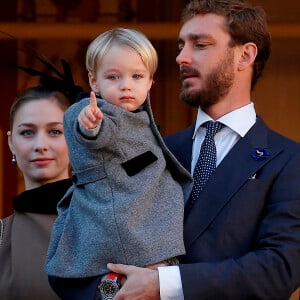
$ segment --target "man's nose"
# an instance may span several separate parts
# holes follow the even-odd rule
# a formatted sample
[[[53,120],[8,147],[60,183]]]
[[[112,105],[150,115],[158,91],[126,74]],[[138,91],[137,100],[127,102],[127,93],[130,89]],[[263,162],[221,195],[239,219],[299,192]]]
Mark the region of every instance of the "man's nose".
[[[192,59],[191,58],[191,51],[187,48],[189,47],[186,46],[182,47],[179,53],[176,58],[176,60],[177,64],[182,65],[187,65],[191,64]]]

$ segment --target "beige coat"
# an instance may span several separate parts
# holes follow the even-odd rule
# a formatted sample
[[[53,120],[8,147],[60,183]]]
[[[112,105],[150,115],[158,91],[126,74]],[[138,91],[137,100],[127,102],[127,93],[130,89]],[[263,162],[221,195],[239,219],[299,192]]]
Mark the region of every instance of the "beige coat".
[[[48,300],[55,300],[59,299],[51,289],[48,283],[47,275],[44,270],[44,262],[53,223],[57,215],[47,215],[28,213],[18,213],[18,212],[0,221],[3,232],[1,232],[0,249],[0,291],[1,299],[6,300],[23,300],[27,299],[33,300],[37,299]]]
[[[50,287],[45,269],[45,258],[50,238],[52,227],[57,215],[56,207],[57,203],[73,183],[70,179],[66,179],[50,183],[34,189],[28,190],[16,196],[13,200],[13,205],[15,210],[14,214],[0,221],[0,300],[55,300],[59,299]]]

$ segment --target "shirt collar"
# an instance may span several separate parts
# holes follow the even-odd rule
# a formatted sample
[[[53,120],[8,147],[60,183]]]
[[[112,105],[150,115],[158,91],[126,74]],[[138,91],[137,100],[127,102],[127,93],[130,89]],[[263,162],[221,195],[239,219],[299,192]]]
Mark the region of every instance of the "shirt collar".
[[[231,129],[242,137],[244,137],[251,127],[255,124],[256,118],[256,113],[254,107],[254,103],[252,102],[240,108],[230,112],[215,120],[220,122]],[[197,117],[195,129],[194,133],[193,138],[194,139],[198,130],[205,122],[210,121],[215,121],[199,107]]]

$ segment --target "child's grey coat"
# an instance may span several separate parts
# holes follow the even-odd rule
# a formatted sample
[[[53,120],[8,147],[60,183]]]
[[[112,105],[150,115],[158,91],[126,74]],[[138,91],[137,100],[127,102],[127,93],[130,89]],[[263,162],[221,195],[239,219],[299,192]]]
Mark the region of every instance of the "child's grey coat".
[[[99,275],[107,272],[106,266],[108,262],[145,266],[185,253],[183,238],[183,216],[184,202],[189,196],[192,185],[192,177],[177,161],[165,145],[154,122],[149,100],[145,101],[144,110],[132,113],[98,98],[98,105],[104,114],[100,131],[94,139],[87,139],[79,131],[77,117],[82,108],[90,103],[88,98],[73,105],[66,111],[64,121],[65,134],[69,148],[69,153],[74,175],[74,184],[58,205],[59,216],[54,226],[47,259],[46,268],[48,274],[61,277],[83,277]]]

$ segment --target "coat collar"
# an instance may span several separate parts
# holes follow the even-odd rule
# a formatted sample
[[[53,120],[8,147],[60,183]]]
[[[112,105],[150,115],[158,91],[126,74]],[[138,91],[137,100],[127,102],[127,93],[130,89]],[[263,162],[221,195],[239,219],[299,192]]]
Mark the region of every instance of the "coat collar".
[[[206,229],[216,216],[223,208],[241,186],[258,172],[258,170],[280,153],[283,147],[279,145],[269,145],[268,140],[269,129],[259,117],[256,122],[243,139],[242,137],[222,161],[207,184],[199,200],[195,203],[191,209],[186,208],[187,213],[185,221],[184,232],[184,236],[187,247]],[[257,160],[252,157],[253,151],[258,148],[265,148],[269,150],[269,156]]]
[[[50,183],[49,183],[33,189],[27,190],[16,196],[13,200],[13,206],[15,211],[24,212],[36,213],[41,214],[57,214],[56,206],[60,200],[71,186],[73,181],[70,179],[65,179]]]

